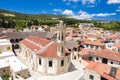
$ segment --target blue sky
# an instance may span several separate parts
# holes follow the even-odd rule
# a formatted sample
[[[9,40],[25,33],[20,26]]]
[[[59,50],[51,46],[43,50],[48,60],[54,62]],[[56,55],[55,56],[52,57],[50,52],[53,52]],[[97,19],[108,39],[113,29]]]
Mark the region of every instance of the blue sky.
[[[32,14],[52,14],[67,15],[69,17],[80,19],[91,19],[108,20],[120,20],[120,0],[0,0],[0,8],[3,9],[10,10],[23,13]]]

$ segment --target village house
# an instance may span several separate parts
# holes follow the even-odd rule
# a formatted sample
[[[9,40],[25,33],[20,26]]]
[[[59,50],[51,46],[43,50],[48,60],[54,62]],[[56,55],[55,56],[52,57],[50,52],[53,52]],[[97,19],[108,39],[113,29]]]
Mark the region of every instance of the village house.
[[[93,58],[94,53],[97,51],[97,50],[89,48],[85,48],[87,49],[82,49],[82,50],[78,52],[78,56],[79,55],[81,59],[86,60],[92,60]]]
[[[116,44],[114,46],[115,51],[120,53],[120,43]]]
[[[88,48],[100,50],[100,49],[104,49],[105,47],[106,46],[102,43],[98,41],[94,41],[86,40],[88,41],[84,41],[83,44],[84,48]]]
[[[85,80],[120,80],[120,68],[112,67],[108,66],[105,64],[98,62],[92,62],[83,69],[85,69],[85,73],[84,76]]]
[[[117,52],[107,49],[101,49],[103,50],[99,50],[94,53],[93,61],[98,62],[100,62],[108,65],[114,67],[120,67],[120,54]]]

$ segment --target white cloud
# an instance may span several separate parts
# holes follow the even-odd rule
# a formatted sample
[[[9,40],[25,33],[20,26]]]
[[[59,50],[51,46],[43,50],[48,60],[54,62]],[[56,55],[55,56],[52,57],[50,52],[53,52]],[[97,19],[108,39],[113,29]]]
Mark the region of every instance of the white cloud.
[[[107,3],[110,4],[119,4],[120,2],[120,0],[108,0]]]
[[[120,12],[120,9],[117,9],[116,12]]]
[[[62,14],[62,10],[60,9],[54,9],[53,11],[57,12],[61,12]]]
[[[98,14],[94,14],[99,17],[104,17],[116,15],[116,13],[100,13]]]
[[[68,16],[74,15],[73,11],[71,10],[65,9],[67,10],[65,10],[61,13],[64,15],[70,15]]]
[[[116,15],[116,13],[102,13],[94,14],[90,14],[84,11],[80,10],[78,13],[78,14],[70,16],[72,18],[80,19],[84,19],[88,20],[89,18],[89,20],[95,17],[106,17]]]
[[[94,0],[82,0],[82,4],[95,4],[96,1]]]
[[[81,0],[63,0],[63,2],[72,2],[76,3],[80,1]]]
[[[120,12],[120,5],[117,10],[116,11],[116,12]]]
[[[62,0],[63,2],[67,2],[67,4],[70,4],[71,2],[76,3],[81,2],[83,4],[95,4],[96,0]]]
[[[68,1],[75,2],[76,3],[80,1],[81,0],[70,0]]]

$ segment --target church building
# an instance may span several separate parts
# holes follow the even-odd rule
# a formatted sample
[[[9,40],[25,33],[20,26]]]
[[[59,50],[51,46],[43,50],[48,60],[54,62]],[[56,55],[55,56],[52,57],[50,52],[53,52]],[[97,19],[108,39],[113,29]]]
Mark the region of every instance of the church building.
[[[31,69],[32,69],[37,72],[45,75],[56,75],[66,73],[68,71],[71,60],[70,62],[70,53],[65,47],[65,34],[66,30],[65,32],[66,25],[63,24],[63,21],[59,21],[61,22],[57,25],[57,37],[56,41],[52,41],[45,38],[41,38],[36,36],[30,36],[20,42],[20,51],[19,55],[23,57],[21,58],[28,63],[31,67]]]

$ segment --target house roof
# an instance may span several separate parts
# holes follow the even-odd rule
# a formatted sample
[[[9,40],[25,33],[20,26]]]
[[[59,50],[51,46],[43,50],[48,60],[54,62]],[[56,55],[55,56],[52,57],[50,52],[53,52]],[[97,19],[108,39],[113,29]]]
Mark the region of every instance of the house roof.
[[[59,57],[59,55],[57,53],[57,43],[56,43],[53,41],[49,40],[45,38],[41,38],[34,36],[29,36],[29,37],[21,41],[22,45],[23,44],[32,50],[36,52],[35,53],[39,56],[46,57]],[[65,50],[65,56],[69,55],[71,53],[69,51]]]
[[[78,42],[71,41],[67,41],[65,45],[66,48],[68,49],[72,49],[79,46],[77,43]]]
[[[18,39],[23,38],[23,39],[27,37],[32,36],[45,37],[45,34],[46,36],[47,32],[15,32],[9,33],[11,32],[7,33],[6,34],[7,38],[10,39]]]
[[[20,42],[30,49],[34,51],[37,51],[41,49],[40,47],[32,43],[25,39]]]
[[[118,61],[120,61],[120,54],[114,51],[105,49],[104,49],[97,51],[94,55],[94,56],[108,59]]]
[[[32,42],[33,42],[42,46],[42,47],[47,45],[47,44],[51,42],[51,41],[45,38],[41,38],[36,36],[29,36],[27,39],[31,41]]]
[[[119,48],[120,48],[120,43],[114,45]]]
[[[38,53],[37,54],[38,56],[47,57],[59,57],[57,53],[57,44],[53,42],[52,42],[48,45]]]
[[[91,62],[90,64],[85,67],[85,69],[88,69],[96,72],[102,76],[103,77],[107,79],[108,80],[115,80],[120,79],[120,69],[118,67],[116,73],[114,77],[110,76],[110,72],[112,67],[108,66],[105,64],[98,62]]]
[[[86,41],[82,43],[85,44],[86,44],[98,46],[106,46],[104,44],[98,41]]]
[[[44,48],[37,52],[38,57],[39,56],[46,57],[55,57],[53,58],[58,57],[60,56],[57,54],[57,43],[53,42],[50,43],[44,47]],[[67,50],[63,51],[65,52],[65,55],[69,55],[71,53]]]
[[[83,49],[77,54],[84,55],[88,55],[90,53],[95,53],[97,50],[89,48],[85,49]]]
[[[55,36],[57,34],[54,32],[48,32],[45,37],[47,38],[51,38]]]

